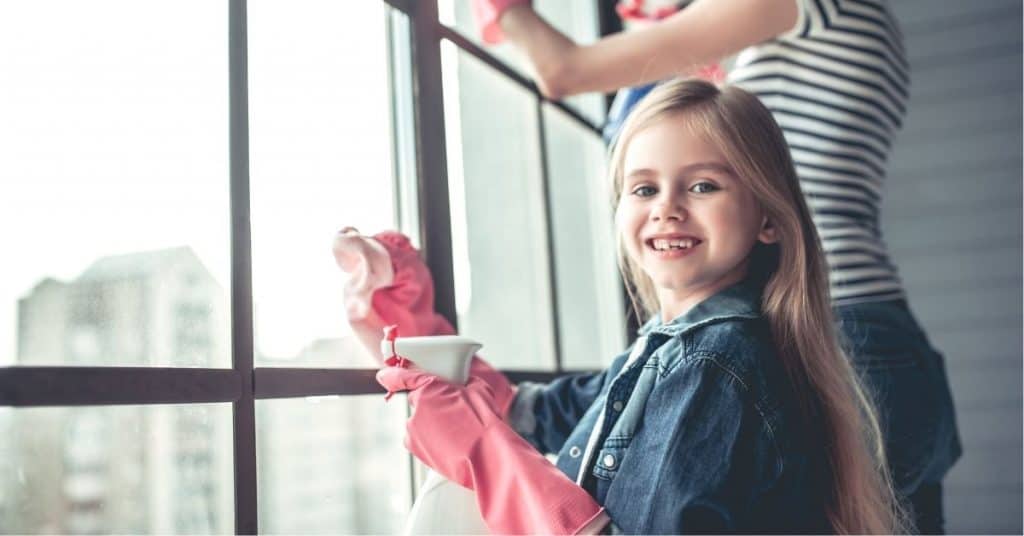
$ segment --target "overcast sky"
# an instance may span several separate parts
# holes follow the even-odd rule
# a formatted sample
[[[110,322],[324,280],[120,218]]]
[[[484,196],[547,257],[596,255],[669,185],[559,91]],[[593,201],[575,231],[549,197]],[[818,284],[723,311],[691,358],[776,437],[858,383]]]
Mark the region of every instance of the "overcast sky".
[[[225,288],[229,285],[227,3],[202,0],[166,2],[64,1],[0,2],[0,227],[5,261],[0,286],[0,365],[12,363],[16,350],[16,304],[43,276],[71,280],[100,256],[190,245]],[[393,226],[386,78],[383,2],[291,1],[249,1],[250,137],[255,294],[259,348],[271,356],[291,356],[314,338],[339,336],[348,331],[340,305],[343,280],[329,252],[333,232],[346,223],[371,231]]]

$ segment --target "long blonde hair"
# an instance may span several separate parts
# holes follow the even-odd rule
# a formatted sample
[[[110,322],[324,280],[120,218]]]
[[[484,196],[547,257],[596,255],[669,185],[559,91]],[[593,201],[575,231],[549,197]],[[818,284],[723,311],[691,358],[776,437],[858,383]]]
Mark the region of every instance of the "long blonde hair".
[[[736,87],[717,87],[705,81],[690,79],[663,83],[640,102],[631,113],[611,153],[609,172],[616,204],[623,188],[623,160],[633,136],[653,123],[670,115],[682,114],[688,125],[720,149],[740,182],[752,192],[779,236],[777,245],[756,245],[750,257],[750,277],[762,278],[765,286],[761,305],[784,369],[794,388],[804,426],[816,431],[825,452],[821,465],[828,474],[825,513],[836,533],[892,533],[905,531],[905,519],[894,494],[886,467],[884,450],[876,414],[838,342],[828,291],[828,273],[819,239],[801,191],[792,160],[782,133],[771,114],[756,97]],[[659,308],[652,281],[625,252],[620,239],[619,264],[640,321],[656,313]]]

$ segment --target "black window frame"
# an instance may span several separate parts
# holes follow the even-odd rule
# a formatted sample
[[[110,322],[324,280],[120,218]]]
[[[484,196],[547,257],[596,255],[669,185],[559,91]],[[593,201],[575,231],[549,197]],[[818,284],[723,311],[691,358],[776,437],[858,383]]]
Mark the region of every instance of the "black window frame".
[[[75,406],[231,403],[233,420],[235,534],[258,534],[255,400],[332,395],[351,396],[383,393],[370,369],[335,369],[254,367],[253,316],[248,123],[247,0],[228,0],[230,201],[231,299],[231,368],[203,368],[92,366],[0,366],[0,407],[71,407]],[[436,282],[435,306],[453,325],[457,325],[453,270],[440,46],[443,39],[476,58],[499,74],[533,94],[536,104],[542,175],[546,191],[548,178],[543,105],[553,106],[598,137],[601,129],[564,103],[547,101],[532,82],[438,20],[437,0],[380,0],[409,17],[408,36],[388,36],[392,42],[411,44],[411,88],[391,88],[393,99],[402,98],[401,91],[411,91],[414,147],[417,211],[422,251]],[[505,370],[513,381],[548,381],[564,370],[557,350],[555,371]],[[599,22],[602,33],[618,30],[611,0],[600,0]],[[556,341],[558,345],[557,302],[553,300]],[[553,261],[549,261],[551,288],[555,288]],[[545,194],[545,209],[550,222],[550,195]],[[392,70],[399,63],[391,52]]]

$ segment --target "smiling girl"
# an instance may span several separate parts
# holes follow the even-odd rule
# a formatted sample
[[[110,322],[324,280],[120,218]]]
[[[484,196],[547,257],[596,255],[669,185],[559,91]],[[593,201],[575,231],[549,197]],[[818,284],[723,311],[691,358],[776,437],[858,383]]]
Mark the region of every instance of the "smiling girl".
[[[500,375],[475,376],[466,386],[453,385],[416,368],[385,367],[377,380],[390,391],[407,391],[415,410],[408,423],[406,444],[415,456],[448,478],[476,491],[480,511],[493,533],[577,533],[614,529],[628,533],[803,532],[893,533],[904,530],[887,474],[875,415],[838,344],[832,321],[824,257],[781,132],[764,105],[743,90],[691,80],[665,83],[643,99],[627,121],[611,158],[621,265],[636,305],[649,318],[634,345],[602,372],[561,378],[545,385],[521,384],[516,393]],[[541,453],[558,453],[554,466]]]

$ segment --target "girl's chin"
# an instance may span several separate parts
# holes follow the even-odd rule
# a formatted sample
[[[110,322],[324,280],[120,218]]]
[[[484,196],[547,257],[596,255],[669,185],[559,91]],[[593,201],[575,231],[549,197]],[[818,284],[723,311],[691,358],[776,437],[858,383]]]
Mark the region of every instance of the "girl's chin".
[[[729,274],[714,278],[704,277],[681,277],[681,273],[676,272],[671,274],[658,274],[662,277],[652,277],[652,281],[659,292],[667,293],[681,297],[707,294],[710,295],[735,283],[741,278],[734,274]]]
[[[698,286],[695,281],[689,278],[680,278],[678,273],[670,275],[665,275],[659,278],[651,278],[655,286],[661,290],[674,293],[683,293],[695,290]]]

